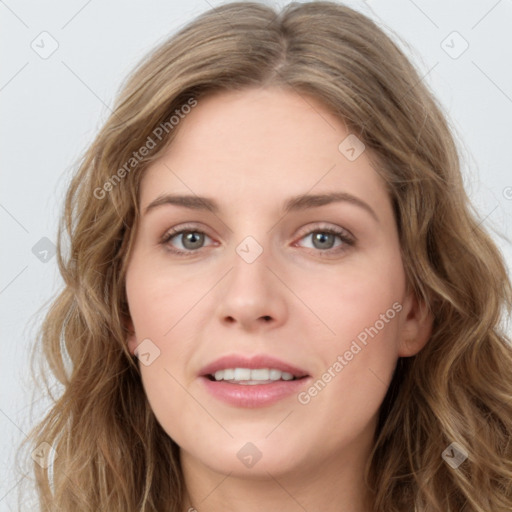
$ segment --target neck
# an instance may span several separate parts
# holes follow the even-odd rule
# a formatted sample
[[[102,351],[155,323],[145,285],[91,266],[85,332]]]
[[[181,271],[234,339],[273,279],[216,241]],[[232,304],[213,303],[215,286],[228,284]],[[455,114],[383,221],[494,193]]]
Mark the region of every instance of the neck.
[[[206,466],[186,452],[182,451],[182,465],[187,491],[183,512],[237,512],[241,510],[245,512],[258,512],[262,510],[278,510],[282,512],[303,512],[307,510],[321,510],[325,512],[371,512],[371,496],[364,483],[364,465],[366,458],[352,452],[344,454],[336,453],[329,459],[322,458],[312,464],[304,465],[286,473],[276,471],[260,470],[258,474],[242,475],[230,470],[227,474],[220,473]]]

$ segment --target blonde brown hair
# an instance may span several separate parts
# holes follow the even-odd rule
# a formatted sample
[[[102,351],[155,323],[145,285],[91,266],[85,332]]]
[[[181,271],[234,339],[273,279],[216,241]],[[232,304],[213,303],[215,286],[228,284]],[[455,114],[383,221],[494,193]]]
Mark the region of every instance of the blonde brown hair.
[[[59,231],[58,265],[66,285],[50,306],[35,347],[44,350],[40,377],[50,389],[45,375],[49,369],[62,385],[62,392],[24,443],[32,450],[46,442],[58,453],[49,469],[33,463],[41,511],[182,511],[184,494],[178,447],[158,424],[143,391],[138,367],[126,347],[128,309],[123,282],[139,213],[138,192],[144,169],[167,149],[179,127],[169,121],[175,111],[214,92],[257,87],[280,87],[319,99],[363,141],[378,173],[385,179],[394,210],[408,285],[435,315],[432,335],[424,348],[414,357],[399,359],[390,387],[382,405],[366,477],[373,496],[373,510],[381,512],[486,512],[512,511],[512,349],[501,323],[510,313],[512,290],[502,255],[482,226],[463,188],[458,151],[441,107],[397,44],[366,16],[338,3],[318,2],[286,5],[279,13],[259,3],[241,2],[226,4],[202,14],[150,54],[129,77],[111,115],[84,156],[70,184]],[[468,453],[468,459],[454,470],[440,455],[454,441]],[[155,148],[134,160],[134,155],[162,125],[165,129]]]

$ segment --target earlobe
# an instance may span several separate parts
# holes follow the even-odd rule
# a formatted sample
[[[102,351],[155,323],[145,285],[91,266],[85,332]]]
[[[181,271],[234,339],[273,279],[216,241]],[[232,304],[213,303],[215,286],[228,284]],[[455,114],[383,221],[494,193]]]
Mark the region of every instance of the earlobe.
[[[426,344],[431,336],[433,323],[433,315],[424,301],[419,299],[411,292],[408,298],[406,306],[403,311],[405,318],[403,319],[400,334],[400,341],[398,355],[400,357],[410,357],[416,355]]]

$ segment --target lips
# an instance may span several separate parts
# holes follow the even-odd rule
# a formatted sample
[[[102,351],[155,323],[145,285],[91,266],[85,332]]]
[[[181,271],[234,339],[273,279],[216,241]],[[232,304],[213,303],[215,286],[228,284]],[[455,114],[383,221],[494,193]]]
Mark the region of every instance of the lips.
[[[205,391],[212,397],[232,407],[243,408],[253,408],[266,407],[297,395],[313,379],[306,370],[273,357],[265,355],[257,355],[250,357],[238,355],[228,355],[220,358],[202,368],[198,374],[200,384]],[[266,369],[273,370],[275,379],[275,371],[281,372],[281,379],[268,381],[240,380],[233,379],[227,380],[217,380],[213,377],[216,372],[221,374],[225,371],[231,373],[231,369],[241,370],[244,379],[250,368],[251,378],[253,370]]]

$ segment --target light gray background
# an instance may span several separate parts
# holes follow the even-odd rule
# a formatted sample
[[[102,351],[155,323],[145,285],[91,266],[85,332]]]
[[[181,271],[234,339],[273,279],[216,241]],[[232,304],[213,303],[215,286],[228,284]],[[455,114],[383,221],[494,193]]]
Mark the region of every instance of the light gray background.
[[[112,103],[125,76],[145,53],[205,10],[226,3],[211,0],[124,2],[117,0],[77,0],[36,2],[0,0],[2,59],[0,71],[2,186],[0,196],[0,217],[2,233],[0,292],[2,331],[0,424],[1,440],[1,468],[0,511],[16,510],[16,488],[20,478],[12,471],[14,449],[48,405],[45,396],[34,395],[28,369],[28,349],[33,333],[28,321],[41,318],[44,311],[36,312],[61,286],[55,258],[43,252],[37,258],[32,249],[44,236],[55,242],[57,224],[67,183],[79,157],[109,114]],[[512,2],[508,0],[451,1],[441,0],[370,0],[347,2],[405,40],[410,47],[403,47],[442,103],[460,142],[467,190],[479,212],[484,225],[488,227],[506,258],[509,270],[512,266],[512,246],[498,233],[511,238],[512,196]],[[32,401],[36,411],[35,418],[28,417]],[[54,44],[59,46],[52,55],[46,56]],[[266,3],[282,6],[286,1]],[[45,246],[36,246],[36,252],[45,250]],[[465,44],[470,46],[458,57]]]

